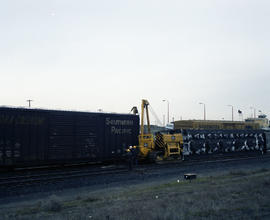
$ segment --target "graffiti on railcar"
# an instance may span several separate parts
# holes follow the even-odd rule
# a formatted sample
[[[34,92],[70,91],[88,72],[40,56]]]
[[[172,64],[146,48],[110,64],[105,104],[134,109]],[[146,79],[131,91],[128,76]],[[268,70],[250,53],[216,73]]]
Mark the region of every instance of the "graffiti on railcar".
[[[184,136],[185,144],[184,142],[183,155],[202,154],[208,154],[217,153],[245,151],[259,151],[263,152],[266,146],[264,138],[262,132],[258,132],[238,131],[231,131],[227,130],[222,133],[218,133],[221,131],[213,131],[209,132],[201,130],[191,130]]]

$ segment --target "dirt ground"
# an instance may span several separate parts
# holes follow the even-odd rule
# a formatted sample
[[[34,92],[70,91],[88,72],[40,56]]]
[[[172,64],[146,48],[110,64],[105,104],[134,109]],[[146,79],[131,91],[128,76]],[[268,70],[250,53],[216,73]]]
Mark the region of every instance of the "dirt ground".
[[[94,188],[92,186],[73,189],[67,189],[47,194],[37,194],[19,197],[20,202],[13,201],[6,204],[2,203],[0,206],[0,213],[1,219],[100,219],[109,220],[162,219],[167,220],[184,219],[270,219],[270,161],[265,161],[262,163],[248,164],[248,163],[231,166],[222,166],[216,169],[208,170],[201,169],[197,171],[197,179],[190,182],[183,179],[183,173],[172,175],[162,175],[156,178],[150,180],[130,182],[123,184],[107,184],[102,187]]]

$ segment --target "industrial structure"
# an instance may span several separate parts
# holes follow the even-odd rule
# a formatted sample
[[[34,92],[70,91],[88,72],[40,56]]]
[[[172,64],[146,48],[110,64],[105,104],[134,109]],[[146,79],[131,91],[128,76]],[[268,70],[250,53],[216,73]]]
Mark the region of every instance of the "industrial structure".
[[[266,115],[259,115],[258,118],[248,118],[244,120],[246,121],[236,121],[216,120],[180,120],[172,122],[174,125],[174,129],[201,129],[212,130],[216,129],[225,130],[230,130],[259,129],[265,128],[269,127],[269,121],[266,117]]]

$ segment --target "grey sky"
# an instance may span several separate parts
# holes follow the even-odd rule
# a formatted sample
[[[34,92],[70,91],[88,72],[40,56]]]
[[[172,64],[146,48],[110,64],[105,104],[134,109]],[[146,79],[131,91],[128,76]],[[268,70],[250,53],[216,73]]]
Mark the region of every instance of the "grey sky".
[[[246,117],[251,115],[250,105],[270,115],[270,103],[268,97],[270,93],[270,64],[269,60],[270,42],[270,0],[228,0],[154,1],[140,0],[132,1],[124,0],[104,1],[79,0],[75,1],[63,0],[16,0],[1,0],[0,15],[0,43],[1,105],[25,106],[28,98],[34,99],[33,105],[37,107],[96,111],[100,108],[110,112],[127,112],[135,105],[139,106],[142,98],[148,99],[161,119],[166,112],[166,105],[161,99],[169,99],[171,114],[176,119],[203,118],[203,108],[198,102],[206,103],[207,119],[230,119],[231,115],[229,104],[233,105],[236,110],[241,109]]]

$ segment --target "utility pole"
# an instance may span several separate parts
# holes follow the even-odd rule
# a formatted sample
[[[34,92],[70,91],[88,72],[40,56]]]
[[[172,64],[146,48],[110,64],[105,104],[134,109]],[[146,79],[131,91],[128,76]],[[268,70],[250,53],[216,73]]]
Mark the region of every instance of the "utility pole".
[[[31,102],[34,100],[29,99],[25,101],[29,102],[28,103],[28,107],[31,108]]]

